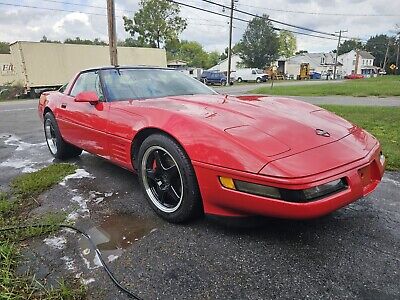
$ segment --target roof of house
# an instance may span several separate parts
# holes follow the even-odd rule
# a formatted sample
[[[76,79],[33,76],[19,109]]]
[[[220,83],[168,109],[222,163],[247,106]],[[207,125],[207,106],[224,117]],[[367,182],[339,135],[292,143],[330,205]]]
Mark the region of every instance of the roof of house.
[[[375,58],[371,53],[367,51],[361,50],[360,52],[359,50],[359,54],[362,58],[369,59],[375,59]]]

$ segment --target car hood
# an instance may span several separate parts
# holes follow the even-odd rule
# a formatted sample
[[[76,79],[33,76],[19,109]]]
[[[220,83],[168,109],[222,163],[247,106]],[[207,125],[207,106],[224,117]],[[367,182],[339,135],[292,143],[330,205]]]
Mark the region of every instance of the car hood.
[[[194,96],[181,96],[147,100],[142,101],[146,106],[166,110],[200,119],[204,122],[223,131],[248,147],[250,151],[256,152],[260,156],[265,158],[284,153],[285,156],[301,152],[328,144],[341,139],[348,135],[354,130],[355,126],[349,122],[327,111],[313,105],[292,99],[254,96],[242,96],[236,97],[220,95],[198,95]],[[323,136],[317,133],[327,132]]]
[[[151,108],[170,111],[175,114],[184,115],[199,119],[212,126],[224,131],[238,139],[248,138],[252,128],[262,132],[284,144],[293,152],[300,152],[334,142],[350,134],[356,126],[336,115],[318,107],[304,102],[285,98],[250,96],[240,96],[236,97],[220,95],[196,95],[194,96],[178,96],[143,100],[141,105]],[[329,133],[329,137],[316,134],[318,129]],[[128,106],[119,109],[135,111],[135,106]],[[244,126],[243,130],[237,129]]]

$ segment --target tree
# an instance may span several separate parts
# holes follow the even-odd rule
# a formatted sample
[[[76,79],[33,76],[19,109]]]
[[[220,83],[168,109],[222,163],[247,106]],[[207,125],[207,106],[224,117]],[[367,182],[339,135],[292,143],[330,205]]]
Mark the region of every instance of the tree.
[[[123,17],[125,30],[130,33],[133,38],[137,34],[139,43],[150,45],[152,47],[160,48],[162,44],[166,44],[170,40],[178,39],[179,34],[187,27],[186,19],[180,17],[180,7],[176,4],[172,3],[167,0],[141,0],[139,4],[140,10],[134,14],[133,20],[125,16]]]
[[[61,43],[60,41],[56,40],[52,40],[48,39],[46,35],[44,35],[40,41],[40,42],[47,43]]]
[[[207,69],[212,67],[218,64],[219,63],[221,54],[217,51],[213,51],[213,52],[208,53],[208,62],[206,67]]]
[[[382,66],[384,65],[384,61],[388,45],[390,42],[388,57],[389,57],[393,56],[395,49],[390,45],[394,45],[394,39],[384,34],[380,34],[382,35],[377,35],[369,38],[365,46],[365,49],[371,53],[375,58],[375,65],[383,67]]]
[[[107,45],[107,43],[103,41],[102,42],[99,38],[95,38],[93,41],[88,39],[82,39],[79,37],[74,38],[76,39],[68,38],[64,41],[64,44],[75,44],[92,45]]]
[[[298,55],[308,53],[308,51],[306,50],[300,50],[296,52],[295,51],[295,55]]]
[[[0,54],[9,54],[10,52],[10,50],[9,43],[5,42],[0,42]]]
[[[117,45],[120,47],[148,47],[150,46],[140,43],[137,39],[131,38],[127,38],[123,41],[118,41]]]
[[[279,34],[279,55],[280,55],[286,58],[293,56],[297,48],[297,42],[296,38],[293,33],[290,32],[285,30],[281,30]]]
[[[338,51],[338,55],[341,55],[349,52],[352,50],[360,49],[358,50],[364,49],[363,44],[359,41],[353,39],[351,40],[347,40],[340,45]]]
[[[239,46],[240,46],[239,44],[235,44],[232,48],[231,51],[233,55],[238,54],[239,50]],[[226,47],[224,53],[223,52],[220,56],[220,60],[223,60],[228,58],[228,47]]]
[[[247,67],[264,69],[263,68],[276,60],[279,56],[279,40],[267,15],[263,15],[262,18],[255,18],[250,21],[239,44],[239,54],[243,62]]]
[[[187,62],[188,66],[202,68],[207,69],[215,65],[219,62],[221,54],[217,51],[209,52],[205,51],[203,47],[200,43],[193,41],[189,41],[185,40],[181,41],[177,40],[172,40],[167,43],[165,47],[167,51],[167,60],[182,60]]]

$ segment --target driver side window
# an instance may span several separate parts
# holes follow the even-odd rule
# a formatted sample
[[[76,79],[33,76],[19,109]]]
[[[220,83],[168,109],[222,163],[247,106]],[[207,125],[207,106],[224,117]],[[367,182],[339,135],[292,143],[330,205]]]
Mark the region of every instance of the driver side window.
[[[79,76],[74,85],[71,91],[70,95],[73,97],[77,96],[79,93],[84,92],[89,92],[87,91],[95,92],[101,101],[104,99],[100,81],[99,72],[97,71],[89,72],[83,73]]]

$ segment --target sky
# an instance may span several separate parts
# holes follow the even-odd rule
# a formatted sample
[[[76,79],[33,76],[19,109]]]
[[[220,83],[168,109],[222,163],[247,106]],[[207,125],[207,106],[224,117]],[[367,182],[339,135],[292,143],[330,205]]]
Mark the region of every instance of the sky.
[[[376,34],[382,34],[394,35],[396,23],[400,25],[400,0],[287,0],[277,1],[253,0],[238,0],[235,8],[255,14],[268,14],[270,18],[284,22],[325,32],[333,33],[340,30],[349,30],[344,36],[359,38],[365,40]],[[0,0],[0,41],[13,42],[19,40],[38,41],[45,35],[50,39],[63,41],[65,38],[78,36],[82,38],[92,39],[97,38],[107,41],[107,26],[106,9],[86,6],[106,7],[106,0]],[[185,7],[181,8],[181,16],[187,18],[188,26],[181,35],[182,39],[198,41],[209,51],[222,51],[227,47],[229,30],[228,18],[223,17]],[[337,41],[297,35],[297,50],[306,50],[310,52],[326,52],[336,48]],[[117,30],[118,39],[122,40],[130,36],[124,30],[122,16],[132,16],[138,8],[139,0],[116,0]],[[206,3],[201,0],[179,0],[182,2],[228,15],[230,11],[223,12],[222,8]],[[239,42],[248,23],[234,20],[233,43]],[[235,16],[248,20],[252,17],[235,12]],[[212,0],[229,6],[230,0]],[[278,28],[290,29],[290,27],[274,24]],[[302,31],[293,27],[292,30]]]

